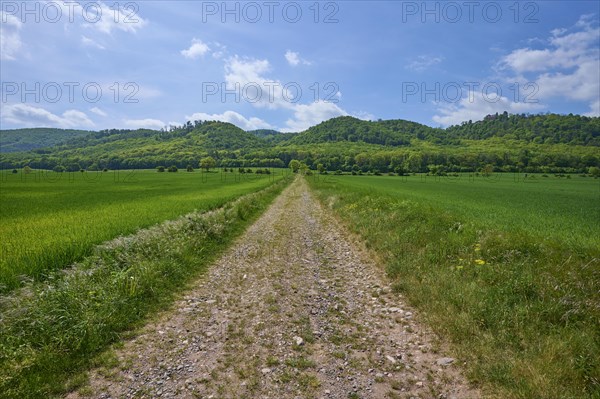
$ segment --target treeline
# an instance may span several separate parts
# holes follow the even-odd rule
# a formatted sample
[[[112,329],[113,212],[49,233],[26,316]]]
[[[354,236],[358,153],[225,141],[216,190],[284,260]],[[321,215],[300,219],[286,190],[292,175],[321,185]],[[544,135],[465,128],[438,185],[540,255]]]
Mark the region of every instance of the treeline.
[[[234,152],[209,152],[208,155],[215,159],[217,167],[258,167],[262,168],[277,167],[286,167],[292,159],[300,160],[313,170],[317,170],[320,163],[326,170],[333,171],[391,172],[398,173],[431,172],[439,173],[448,172],[474,172],[487,169],[500,172],[559,173],[586,173],[590,167],[600,167],[600,159],[599,155],[561,152],[537,152],[526,149],[515,152],[482,152],[440,151],[387,150],[352,153],[338,153],[316,152],[289,148],[246,153]],[[14,163],[1,163],[0,167],[4,169],[28,166],[37,169],[64,170],[69,171],[115,169],[151,169],[161,165],[173,165],[179,168],[193,167],[198,169],[202,155],[195,157],[179,157],[175,154],[170,157],[144,158],[121,158],[113,156],[97,159],[84,158],[67,160],[51,157],[36,159],[27,159]]]
[[[303,161],[310,169],[317,170],[319,165],[330,171],[346,171],[411,173],[416,172],[470,172],[482,170],[564,173],[585,173],[589,167],[600,167],[598,144],[600,137],[600,119],[576,115],[510,115],[506,113],[490,115],[480,122],[468,122],[445,129],[436,129],[410,121],[396,120],[369,122],[350,117],[339,117],[324,122],[298,134],[283,134],[270,130],[247,132],[229,123],[210,121],[196,121],[158,131],[145,129],[133,130],[120,130],[114,129],[88,133],[54,146],[27,152],[0,154],[0,168],[7,169],[28,166],[38,169],[62,170],[151,169],[161,165],[173,165],[179,168],[198,167],[201,158],[212,157],[216,162],[216,166],[232,168],[241,167],[286,167],[292,159]]]

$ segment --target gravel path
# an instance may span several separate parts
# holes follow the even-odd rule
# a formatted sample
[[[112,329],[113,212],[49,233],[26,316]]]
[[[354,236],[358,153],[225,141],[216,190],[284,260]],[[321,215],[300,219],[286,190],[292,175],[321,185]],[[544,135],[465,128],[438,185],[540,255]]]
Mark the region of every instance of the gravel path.
[[[302,178],[297,178],[275,201],[269,209],[173,308],[144,328],[139,335],[117,350],[119,366],[92,371],[90,385],[78,393],[72,393],[69,398],[88,396],[102,398],[230,398],[234,399],[335,398],[475,398],[482,396],[466,384],[453,359],[444,356],[434,335],[414,320],[415,314],[391,288],[385,274],[359,244],[353,242],[329,213],[315,199]]]

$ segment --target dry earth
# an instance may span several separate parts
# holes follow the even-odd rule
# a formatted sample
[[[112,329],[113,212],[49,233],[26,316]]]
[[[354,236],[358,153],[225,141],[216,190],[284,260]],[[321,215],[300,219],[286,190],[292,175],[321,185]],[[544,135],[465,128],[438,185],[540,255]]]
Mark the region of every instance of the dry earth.
[[[476,398],[481,396],[465,382],[455,361],[442,355],[440,343],[429,330],[415,320],[415,314],[391,288],[384,272],[361,245],[353,242],[329,213],[313,196],[302,178],[297,178],[275,201],[268,210],[207,273],[174,307],[143,328],[139,335],[116,351],[120,366],[95,370],[90,374],[90,385],[67,397],[128,398],[271,398]]]

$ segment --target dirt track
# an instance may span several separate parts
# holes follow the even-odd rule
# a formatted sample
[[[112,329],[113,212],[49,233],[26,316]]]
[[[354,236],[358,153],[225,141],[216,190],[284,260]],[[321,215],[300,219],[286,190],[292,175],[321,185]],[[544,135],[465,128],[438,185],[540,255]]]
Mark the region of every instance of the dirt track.
[[[479,398],[480,394],[470,388],[459,374],[457,363],[440,352],[440,345],[429,331],[414,320],[415,314],[390,287],[383,271],[370,258],[369,254],[353,242],[327,211],[313,197],[303,179],[299,177],[279,196],[268,210],[181,300],[117,352],[120,367],[93,371],[88,392],[92,397],[109,398],[271,398]],[[69,398],[82,397],[74,393]]]

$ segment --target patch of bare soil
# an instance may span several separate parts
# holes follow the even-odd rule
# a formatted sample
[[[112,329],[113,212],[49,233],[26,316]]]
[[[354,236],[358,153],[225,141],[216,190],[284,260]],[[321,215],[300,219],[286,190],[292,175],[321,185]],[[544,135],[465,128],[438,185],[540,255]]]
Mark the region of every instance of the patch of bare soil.
[[[477,398],[482,396],[466,384],[454,359],[445,357],[435,336],[427,328],[415,322],[415,314],[391,288],[383,270],[371,260],[368,253],[358,248],[329,213],[315,199],[302,178],[297,178],[275,201],[267,211],[176,305],[116,352],[120,365],[112,369],[99,369],[92,372],[90,386],[68,396],[72,398],[87,396],[102,398],[272,398]]]

